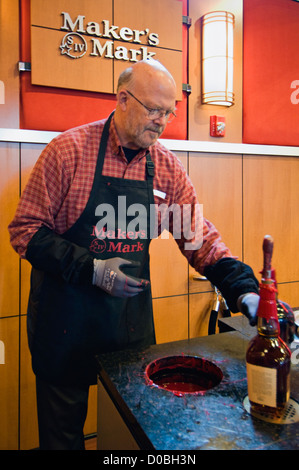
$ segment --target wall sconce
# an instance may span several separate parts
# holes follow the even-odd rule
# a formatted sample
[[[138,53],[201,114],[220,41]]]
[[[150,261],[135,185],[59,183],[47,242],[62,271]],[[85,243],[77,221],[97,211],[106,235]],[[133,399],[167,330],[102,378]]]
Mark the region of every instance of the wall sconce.
[[[202,18],[202,104],[209,104],[225,106],[230,106],[234,104],[233,81],[233,31],[235,18],[232,13],[221,11],[206,13]]]

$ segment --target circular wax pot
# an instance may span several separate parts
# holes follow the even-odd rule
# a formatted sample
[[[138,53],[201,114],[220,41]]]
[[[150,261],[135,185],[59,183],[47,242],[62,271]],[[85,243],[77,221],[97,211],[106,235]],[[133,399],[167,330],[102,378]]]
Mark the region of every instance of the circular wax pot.
[[[177,356],[162,357],[151,362],[146,368],[145,373],[148,384],[157,386],[159,388],[170,391],[177,395],[192,394],[201,394],[210,389],[218,385],[221,381],[223,377],[222,370],[213,363],[202,358],[194,356],[187,356],[181,355]]]

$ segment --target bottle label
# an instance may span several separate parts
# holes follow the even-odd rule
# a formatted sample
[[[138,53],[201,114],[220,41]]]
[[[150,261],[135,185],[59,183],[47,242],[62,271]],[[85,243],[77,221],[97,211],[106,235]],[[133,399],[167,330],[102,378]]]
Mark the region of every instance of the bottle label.
[[[247,371],[248,393],[249,400],[255,403],[271,407],[277,407],[277,368],[270,368],[259,366],[247,363]]]

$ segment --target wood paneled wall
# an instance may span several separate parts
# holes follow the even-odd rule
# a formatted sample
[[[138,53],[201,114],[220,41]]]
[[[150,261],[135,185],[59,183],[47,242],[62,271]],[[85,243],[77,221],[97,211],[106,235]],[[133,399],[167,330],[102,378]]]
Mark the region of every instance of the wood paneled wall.
[[[235,255],[251,265],[258,278],[262,262],[262,241],[265,234],[270,233],[275,239],[274,259],[279,285],[280,297],[295,307],[299,306],[299,263],[296,245],[299,229],[298,202],[299,159],[295,157],[221,154],[194,152],[181,152],[177,154],[190,174],[197,191],[199,202],[203,204],[204,215],[218,227],[226,243]],[[20,261],[10,245],[7,227],[13,217],[20,193],[26,184],[31,169],[44,146],[40,144],[22,144],[1,142],[0,155],[1,241],[0,247],[1,259],[0,275],[1,289],[0,318],[0,339],[5,344],[5,364],[0,364],[0,449],[29,449],[38,447],[38,441],[34,376],[31,369],[31,359],[27,344],[26,325],[26,313],[29,284],[30,265],[25,261]],[[213,291],[208,281],[196,279],[195,273],[178,249],[174,238],[152,240],[150,249],[154,315],[157,339],[159,343],[206,335],[209,317],[213,300]],[[85,428],[85,434],[96,432],[96,386],[91,391],[88,417]]]

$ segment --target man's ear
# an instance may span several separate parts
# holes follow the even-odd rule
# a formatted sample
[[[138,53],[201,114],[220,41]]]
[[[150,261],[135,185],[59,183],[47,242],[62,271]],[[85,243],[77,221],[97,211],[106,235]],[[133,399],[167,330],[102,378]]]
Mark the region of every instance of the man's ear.
[[[127,104],[128,96],[125,90],[120,90],[117,94],[117,99],[119,107],[125,112]]]

